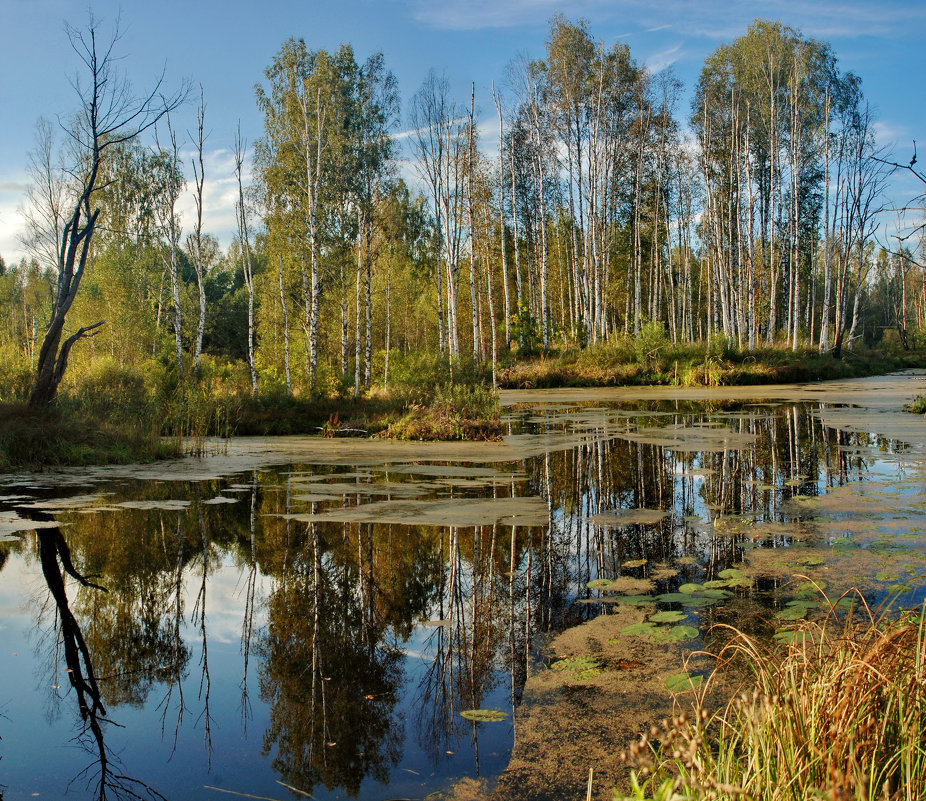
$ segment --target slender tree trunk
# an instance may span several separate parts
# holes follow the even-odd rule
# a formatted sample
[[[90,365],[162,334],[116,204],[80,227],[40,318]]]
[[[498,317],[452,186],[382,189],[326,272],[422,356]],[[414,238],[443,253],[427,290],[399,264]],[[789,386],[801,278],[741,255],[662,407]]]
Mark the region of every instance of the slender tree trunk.
[[[252,396],[256,398],[258,393],[258,386],[254,355],[254,288],[246,211],[243,189],[242,166],[246,144],[240,138],[240,122],[235,144],[236,174],[239,192],[238,202],[239,232],[242,254],[242,266],[245,285],[248,291],[248,324],[247,341],[248,361],[251,379],[252,391]]]
[[[496,93],[493,81],[492,89],[499,120],[499,177],[498,181],[499,193],[499,235],[503,291],[503,306],[506,350],[510,349],[511,344],[510,323],[511,314],[509,292],[507,262],[506,229],[504,217],[505,196],[504,136],[503,117],[500,99]],[[493,338],[493,353],[494,351],[494,336]]]
[[[278,273],[279,281],[280,297],[283,321],[284,361],[284,367],[286,390],[287,396],[291,396],[290,354],[288,314],[284,288],[283,273],[283,259],[281,254],[279,257],[279,269]]]
[[[196,210],[196,219],[192,243],[192,260],[196,275],[199,304],[199,314],[194,349],[193,368],[195,373],[199,373],[206,318],[205,271],[202,253],[202,233],[204,178],[204,121],[205,107],[203,91],[201,86],[201,100],[197,113],[197,125],[196,156],[192,163],[193,165],[195,188],[194,199]]]

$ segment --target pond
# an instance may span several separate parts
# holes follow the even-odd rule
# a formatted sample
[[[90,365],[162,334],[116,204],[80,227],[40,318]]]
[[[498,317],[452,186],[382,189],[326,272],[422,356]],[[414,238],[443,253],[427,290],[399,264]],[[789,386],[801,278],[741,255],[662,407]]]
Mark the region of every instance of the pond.
[[[156,465],[0,477],[0,793],[2,798],[124,798],[419,799],[434,793],[550,798],[584,788],[589,754],[619,749],[671,676],[678,676],[686,653],[710,646],[717,624],[732,623],[784,639],[794,621],[826,611],[821,589],[833,602],[854,586],[871,602],[920,603],[926,564],[926,510],[923,419],[901,410],[921,389],[922,375],[907,373],[835,384],[702,390],[647,389],[504,393],[510,435],[501,443],[413,443],[295,438],[214,443],[214,456]],[[609,668],[625,674],[623,724],[602,740],[592,711],[609,712],[608,686],[596,674]],[[573,705],[567,739],[558,732],[560,702]],[[587,643],[598,642],[590,655],[568,641]],[[598,790],[608,798],[606,769]]]

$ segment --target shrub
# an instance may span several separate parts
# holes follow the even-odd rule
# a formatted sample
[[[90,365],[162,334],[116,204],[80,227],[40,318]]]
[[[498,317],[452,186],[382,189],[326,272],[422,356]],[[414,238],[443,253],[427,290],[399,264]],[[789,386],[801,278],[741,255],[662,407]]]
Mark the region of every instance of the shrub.
[[[11,348],[2,348],[0,352],[0,374],[4,378],[0,382],[0,403],[10,403],[25,402],[29,396],[35,374],[34,369],[22,355]]]
[[[639,363],[651,367],[658,363],[661,357],[661,352],[669,346],[669,340],[664,325],[658,322],[648,322],[642,326],[638,335],[634,338],[633,349],[635,360]]]
[[[711,335],[708,340],[707,351],[708,355],[718,359],[727,360],[733,359],[738,353],[738,349],[734,340],[721,333],[718,332]]]

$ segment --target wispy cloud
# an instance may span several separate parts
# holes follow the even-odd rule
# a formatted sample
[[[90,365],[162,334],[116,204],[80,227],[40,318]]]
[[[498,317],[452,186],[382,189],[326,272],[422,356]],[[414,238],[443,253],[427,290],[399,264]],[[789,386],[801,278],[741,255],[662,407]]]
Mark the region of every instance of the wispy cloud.
[[[616,10],[616,4],[611,0],[430,0],[405,0],[415,20],[430,27],[453,30],[474,30],[490,28],[501,28],[532,25],[546,25],[548,18],[559,11],[569,17],[579,17],[593,10],[611,7]]]
[[[911,148],[912,154],[912,139],[914,138],[907,126],[894,124],[888,121],[878,120],[873,123],[873,129],[877,146],[890,149],[899,147],[901,148],[906,147]]]
[[[651,54],[645,60],[645,65],[651,73],[657,73],[669,67],[685,55],[684,46],[680,43]]]

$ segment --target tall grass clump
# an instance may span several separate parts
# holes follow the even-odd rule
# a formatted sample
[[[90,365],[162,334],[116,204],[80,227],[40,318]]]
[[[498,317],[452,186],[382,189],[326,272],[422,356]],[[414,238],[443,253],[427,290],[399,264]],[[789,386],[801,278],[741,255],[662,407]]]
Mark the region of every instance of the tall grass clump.
[[[48,466],[94,464],[114,462],[146,461],[175,453],[160,437],[161,412],[157,399],[157,387],[150,375],[137,368],[120,366],[108,360],[102,360],[90,369],[72,371],[59,389],[55,403],[40,409],[29,408],[24,399],[0,402],[0,470],[31,469]]]
[[[660,801],[687,801],[695,799],[752,799],[756,801],[803,801],[808,798],[835,801],[910,801],[926,798],[926,635],[923,610],[895,615],[875,614],[862,602],[863,616],[838,619],[834,612],[821,622],[803,624],[785,647],[776,649],[737,631],[719,655],[719,665],[694,702],[691,713],[682,713],[658,726],[621,756],[636,765],[629,797],[615,793],[615,799],[652,799]],[[739,693],[718,711],[710,712],[708,698],[735,671],[745,668],[747,679]]]
[[[401,405],[402,411],[382,432],[384,436],[406,439],[442,440],[477,439],[496,439],[501,436],[500,409],[497,391],[492,388],[486,368],[469,359],[461,359],[451,367],[439,354],[412,353],[397,359],[390,380],[390,394],[395,402]]]

